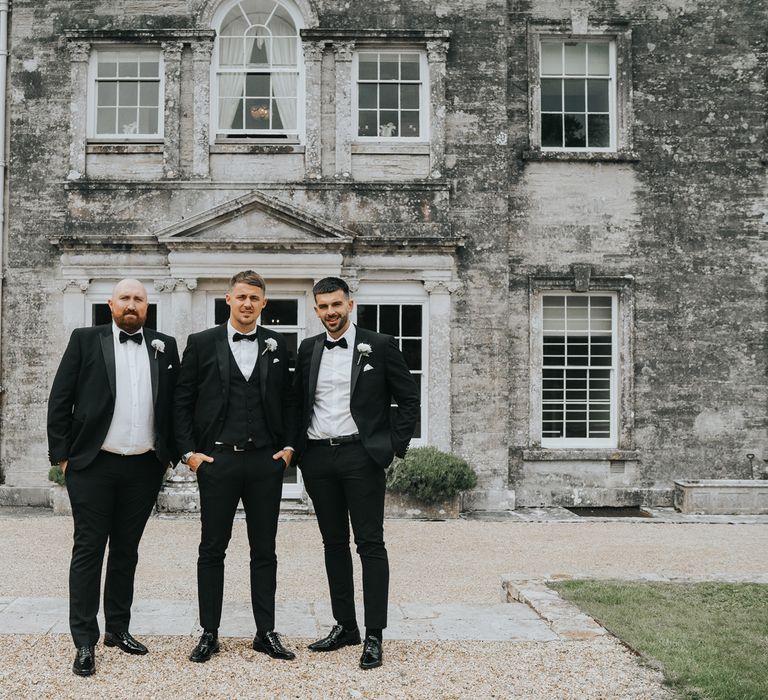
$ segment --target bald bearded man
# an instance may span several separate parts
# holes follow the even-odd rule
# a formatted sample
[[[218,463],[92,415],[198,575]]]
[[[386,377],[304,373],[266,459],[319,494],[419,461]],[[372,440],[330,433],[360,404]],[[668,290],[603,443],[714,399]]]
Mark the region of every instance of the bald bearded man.
[[[129,626],[139,542],[157,496],[166,468],[178,460],[172,432],[172,403],[179,361],[175,339],[144,327],[148,310],[147,291],[141,282],[128,278],[117,283],[108,302],[113,323],[74,330],[58,369],[50,393],[47,424],[50,461],[64,471],[74,519],[74,544],[69,574],[70,630],[77,650],[72,672],[83,677],[95,673],[95,647],[100,635],[97,619],[103,558],[109,540],[109,549],[104,590],[105,644],[131,654],[147,654],[147,648],[130,635]]]

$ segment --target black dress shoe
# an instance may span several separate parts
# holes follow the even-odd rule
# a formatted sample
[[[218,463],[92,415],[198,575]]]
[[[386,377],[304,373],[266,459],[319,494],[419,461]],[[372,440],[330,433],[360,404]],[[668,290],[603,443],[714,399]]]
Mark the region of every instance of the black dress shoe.
[[[338,624],[333,626],[330,633],[324,638],[308,645],[309,650],[324,652],[336,650],[345,646],[356,645],[361,643],[360,630],[356,628],[351,631],[344,630],[343,626]]]
[[[201,637],[197,645],[193,650],[189,658],[191,661],[201,663],[210,659],[213,654],[218,653],[220,648],[217,635],[211,632],[204,632]]]
[[[262,635],[258,635],[254,638],[252,648],[257,651],[266,653],[271,657],[276,659],[289,660],[295,659],[295,654],[284,647],[278,634],[274,631],[269,631]]]
[[[95,674],[95,650],[94,646],[83,646],[77,648],[76,654],[72,669],[74,674],[81,676],[89,676]]]
[[[143,655],[148,653],[147,647],[132,637],[128,631],[116,633],[106,632],[104,638],[104,644],[107,648],[116,646],[126,653],[138,655]]]
[[[383,651],[382,650],[382,643],[378,638],[369,635],[365,639],[363,647],[363,652],[360,659],[360,668],[366,670],[382,666]]]

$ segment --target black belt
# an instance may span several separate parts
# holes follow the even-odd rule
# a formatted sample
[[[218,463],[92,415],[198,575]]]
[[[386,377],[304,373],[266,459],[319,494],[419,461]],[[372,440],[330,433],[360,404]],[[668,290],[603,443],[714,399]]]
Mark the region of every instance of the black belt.
[[[307,442],[313,444],[333,446],[360,441],[360,437],[359,433],[354,433],[356,434],[320,439],[308,439]]]
[[[243,446],[234,445],[221,442],[216,442],[214,447],[230,450],[236,452],[252,451],[258,449],[261,447],[250,441]]]

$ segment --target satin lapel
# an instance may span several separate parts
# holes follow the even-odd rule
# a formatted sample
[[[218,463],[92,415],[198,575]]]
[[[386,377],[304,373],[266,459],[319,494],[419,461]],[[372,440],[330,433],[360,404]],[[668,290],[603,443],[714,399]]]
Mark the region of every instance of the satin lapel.
[[[267,397],[267,375],[270,363],[269,358],[270,353],[265,354],[266,344],[266,336],[261,326],[257,326],[257,341],[258,346],[257,363],[262,401],[266,403]]]
[[[223,324],[217,334],[216,341],[216,351],[218,367],[219,368],[222,393],[224,397],[225,405],[228,398],[229,387],[230,383],[230,356],[227,333],[227,325]]]
[[[325,334],[321,334],[316,340],[313,349],[310,366],[308,388],[308,405],[312,406],[314,402],[315,393],[318,379],[320,363],[323,349],[323,343],[325,338]]]
[[[148,335],[147,328],[144,331],[144,343],[146,346],[149,357],[149,361],[151,378],[153,405],[157,403],[158,390],[160,353],[157,352],[158,358],[155,357],[156,351],[151,347],[151,343],[154,338]]]
[[[351,375],[350,398],[354,395],[355,388],[362,368],[360,361],[360,356],[357,347],[360,341],[362,343],[360,329],[358,326],[356,332],[355,346],[353,349],[353,353]]]
[[[101,336],[101,347],[113,400],[116,396],[116,375],[115,356],[114,343],[112,331],[112,327],[110,324],[106,333]]]

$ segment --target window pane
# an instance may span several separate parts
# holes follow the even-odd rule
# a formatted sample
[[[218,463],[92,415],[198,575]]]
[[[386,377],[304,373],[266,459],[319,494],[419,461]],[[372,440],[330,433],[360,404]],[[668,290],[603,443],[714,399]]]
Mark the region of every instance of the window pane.
[[[590,147],[610,147],[610,119],[608,114],[603,115],[588,115],[589,143]]]
[[[542,42],[541,47],[541,75],[562,75],[562,42]]]
[[[159,82],[143,82],[140,86],[140,106],[147,107],[157,107],[159,104]]]
[[[222,67],[242,66],[244,62],[244,43],[242,38],[221,38],[219,46],[219,62]]]
[[[398,86],[393,84],[381,84],[379,87],[379,105],[380,109],[388,109],[393,110],[398,108]],[[395,123],[397,121],[395,117]]]
[[[117,82],[99,82],[97,85],[97,103],[98,107],[116,106],[117,102]]]
[[[585,126],[585,114],[564,114],[565,147],[586,147]]]
[[[564,107],[565,111],[576,112],[581,112],[585,111],[585,80],[563,80],[564,94]]]
[[[420,76],[420,58],[418,54],[403,54],[401,57],[401,65],[400,67],[402,80],[419,80]]]
[[[562,79],[541,79],[541,111],[562,111]]]
[[[138,116],[136,107],[130,108],[122,108],[118,109],[118,133],[129,135],[138,133]]]
[[[229,36],[242,36],[248,28],[248,24],[245,19],[239,7],[235,6],[228,14],[222,23],[220,33],[222,37]]]
[[[420,337],[422,334],[422,306],[418,304],[408,305],[402,305],[402,336],[416,336]]]
[[[97,122],[96,129],[98,134],[116,134],[116,116],[117,110],[114,108],[98,108],[97,113]]]
[[[138,83],[130,81],[132,82],[120,82],[118,85],[118,98],[120,107],[134,107],[138,105]]]
[[[609,84],[607,80],[587,80],[588,98],[588,112],[608,112],[609,108]]]
[[[397,54],[380,54],[380,80],[397,80],[399,77],[399,58]]]
[[[265,98],[270,96],[270,74],[258,74],[252,73],[245,76],[245,95],[248,97],[260,97]]]
[[[270,129],[270,101],[267,99],[245,99],[245,129]]]
[[[158,134],[158,113],[157,108],[153,107],[151,108],[139,108],[139,133],[146,134]]]
[[[298,301],[294,299],[270,299],[261,316],[261,324],[269,326],[281,325],[285,326],[298,324]]]
[[[219,81],[219,94],[221,98],[235,97],[239,98],[243,96],[244,88],[244,75],[239,73],[237,74],[229,74],[221,75]]]
[[[298,89],[297,74],[273,73],[271,77],[272,97],[284,98],[289,97],[295,98],[298,93]]]
[[[357,306],[357,324],[361,327],[370,330],[377,331],[377,305],[362,304]]]
[[[269,54],[271,39],[267,36],[262,35],[254,37],[252,33],[245,38],[246,61],[249,65],[269,65]],[[258,28],[261,33],[263,29]]]
[[[562,114],[541,114],[541,121],[542,128],[541,139],[543,147],[563,147],[563,118]]]
[[[565,74],[570,75],[584,75],[586,71],[586,44],[583,42],[565,42],[564,52]]]
[[[159,77],[159,64],[157,60],[153,58],[151,60],[144,56],[139,66],[141,77]]]
[[[359,84],[358,95],[358,106],[361,108],[371,108],[375,109],[377,105],[378,90],[376,84],[365,83]]]
[[[421,340],[406,340],[408,339],[402,341],[402,351],[409,369],[414,370],[421,369]]]
[[[420,107],[419,100],[419,85],[411,84],[405,84],[400,86],[400,107],[403,109],[417,109]]]
[[[400,305],[382,304],[379,307],[379,332],[395,336],[400,336],[399,314]]]
[[[380,113],[379,136],[386,137],[394,137],[399,135],[397,123],[398,121],[398,113],[395,111],[383,111]]]
[[[297,40],[294,38],[276,38],[272,40],[272,61],[273,65],[282,66],[293,66],[297,65]]]
[[[117,76],[117,56],[113,53],[105,53],[103,54],[99,53],[97,75],[100,78],[109,78]]]
[[[358,136],[376,136],[378,132],[377,125],[377,115],[376,111],[367,111],[359,110],[358,127]]]
[[[219,128],[224,129],[243,129],[243,116],[242,99],[225,98],[220,100],[219,117]]]
[[[273,102],[276,108],[274,115],[272,128],[278,129],[295,130],[297,127],[296,99],[278,99]]]
[[[418,111],[405,111],[401,113],[401,132],[400,136],[413,138],[420,136],[419,126],[420,120]]]
[[[138,61],[135,55],[129,59],[121,58],[118,68],[118,75],[121,77],[138,77]]]
[[[589,43],[588,48],[588,70],[590,75],[609,75],[609,43]]]
[[[378,76],[378,63],[376,54],[360,54],[359,59],[359,79],[364,80],[376,80]]]

